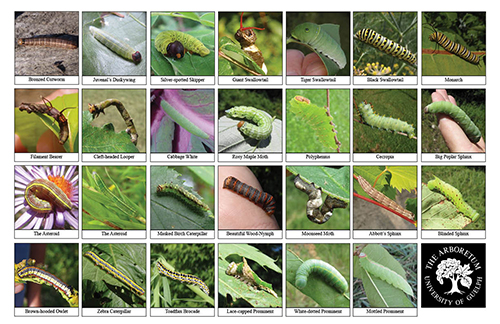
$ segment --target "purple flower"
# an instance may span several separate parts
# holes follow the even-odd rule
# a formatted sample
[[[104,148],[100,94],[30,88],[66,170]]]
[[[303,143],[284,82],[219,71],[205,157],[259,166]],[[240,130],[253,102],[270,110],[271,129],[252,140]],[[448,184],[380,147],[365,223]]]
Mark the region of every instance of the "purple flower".
[[[78,213],[79,201],[78,178],[77,166],[15,166],[15,229],[26,229],[30,230],[37,229],[78,229]],[[44,197],[43,193],[36,194],[36,199],[47,200],[52,206],[52,211],[41,213],[28,204],[25,197],[26,186],[32,181],[38,179],[44,179],[50,181],[60,188],[65,195],[69,198],[74,208],[69,210],[56,205],[51,202],[49,197]]]

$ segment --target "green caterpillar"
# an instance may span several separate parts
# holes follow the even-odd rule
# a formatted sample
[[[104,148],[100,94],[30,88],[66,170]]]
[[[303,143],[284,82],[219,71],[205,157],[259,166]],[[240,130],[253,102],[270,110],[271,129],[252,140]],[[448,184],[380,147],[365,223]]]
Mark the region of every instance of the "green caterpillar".
[[[135,63],[139,63],[141,60],[141,56],[140,52],[135,50],[129,45],[122,40],[108,33],[93,26],[90,26],[89,29],[94,38],[96,39],[108,48],[117,54],[124,58],[132,61]]]
[[[479,213],[477,212],[469,205],[463,200],[462,195],[459,190],[435,176],[434,175],[434,179],[429,181],[426,186],[431,190],[436,190],[441,193],[454,204],[458,211],[462,213],[469,218],[474,222],[479,218]]]
[[[170,183],[166,183],[157,186],[157,196],[163,196],[172,195],[179,198],[184,201],[188,203],[188,204],[193,210],[198,212],[202,214],[208,213],[209,217],[214,217],[214,216],[209,206],[193,193],[190,192],[182,186],[177,184]]]
[[[184,55],[185,51],[190,51],[200,55],[201,57],[208,55],[210,51],[203,43],[194,37],[188,34],[178,31],[164,31],[157,35],[155,42],[155,48],[161,53],[166,56],[181,59]]]
[[[255,125],[245,121],[240,121],[237,126],[239,131],[245,135],[251,138],[258,140],[262,140],[267,138],[271,135],[272,131],[272,119],[264,112],[258,109],[251,107],[242,106],[238,106],[230,109],[226,111],[226,115],[231,118],[247,119],[251,121],[257,125]]]
[[[256,289],[264,290],[278,299],[278,295],[272,290],[272,285],[264,281],[260,278],[258,276],[248,265],[246,260],[243,256],[243,262],[237,263],[231,262],[226,270],[227,275],[233,276],[252,287]]]
[[[443,113],[448,115],[460,126],[467,136],[471,142],[476,143],[481,139],[481,132],[477,126],[476,126],[465,112],[457,106],[450,102],[444,101],[437,101],[430,104],[424,108],[424,113]]]
[[[325,282],[336,289],[339,293],[343,294],[348,291],[348,284],[346,280],[338,270],[331,265],[321,260],[311,259],[302,263],[298,269],[296,273],[295,284],[297,288],[302,289],[306,287],[308,278],[311,273],[315,273],[319,276],[323,278]]]
[[[390,117],[381,116],[374,112],[372,105],[365,101],[358,105],[358,111],[361,117],[365,123],[369,125],[373,128],[383,129],[387,131],[406,133],[410,139],[415,137],[415,130],[413,126],[404,121]]]

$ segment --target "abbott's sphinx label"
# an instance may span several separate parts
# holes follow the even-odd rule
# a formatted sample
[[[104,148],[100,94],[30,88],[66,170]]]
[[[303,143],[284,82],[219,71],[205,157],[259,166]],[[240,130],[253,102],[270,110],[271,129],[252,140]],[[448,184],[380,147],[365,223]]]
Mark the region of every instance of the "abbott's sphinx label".
[[[485,272],[486,268],[485,251],[485,244],[422,244],[422,281],[420,286],[422,290],[422,307],[486,307],[485,297],[486,299],[485,289],[486,283]]]

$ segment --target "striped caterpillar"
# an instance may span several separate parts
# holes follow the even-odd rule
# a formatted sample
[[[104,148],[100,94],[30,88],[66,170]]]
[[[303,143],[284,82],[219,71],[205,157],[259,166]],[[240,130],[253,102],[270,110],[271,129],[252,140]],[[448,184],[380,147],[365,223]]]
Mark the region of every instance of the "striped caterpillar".
[[[140,52],[135,50],[129,45],[122,40],[104,31],[93,26],[90,26],[89,29],[93,37],[96,39],[109,49],[122,57],[135,63],[139,63],[142,59]]]
[[[157,261],[156,263],[159,273],[171,279],[183,282],[183,283],[190,284],[197,286],[207,295],[209,295],[209,289],[207,285],[199,278],[195,276],[190,274],[186,274],[167,269],[161,262]]]
[[[311,259],[302,263],[296,272],[295,282],[296,288],[302,289],[306,287],[309,275],[313,273],[323,278],[325,282],[336,289],[339,293],[344,294],[348,291],[348,284],[346,280],[338,270],[331,265],[321,260]]]
[[[323,224],[328,221],[331,216],[334,208],[347,208],[347,203],[337,198],[327,195],[327,196],[323,205],[322,192],[321,188],[317,188],[313,183],[308,183],[303,180],[298,174],[294,179],[294,184],[296,188],[309,195],[309,199],[306,205],[306,214],[309,220],[315,223],[319,224]]]
[[[415,130],[413,126],[404,121],[390,117],[381,116],[373,111],[373,106],[365,101],[357,106],[358,112],[365,123],[374,128],[374,127],[388,131],[395,132],[400,132],[408,135],[410,139],[415,137]]]
[[[405,209],[379,191],[372,187],[370,183],[365,179],[359,175],[357,177],[358,182],[364,191],[371,197],[380,203],[386,206],[408,218],[414,220],[416,216],[410,211]]]
[[[157,35],[155,39],[155,48],[162,54],[171,57],[179,59],[183,57],[186,51],[193,52],[203,57],[209,54],[210,50],[200,41],[194,37],[188,34],[178,31],[164,31]]]
[[[46,179],[35,179],[26,186],[24,197],[26,202],[30,207],[32,209],[39,213],[45,214],[54,211],[58,208],[67,210],[71,210],[73,208],[73,204],[64,191],[53,182]]]
[[[434,179],[429,181],[426,186],[431,190],[435,190],[441,193],[454,204],[458,211],[462,213],[469,218],[474,222],[479,218],[480,214],[464,201],[462,195],[459,190],[435,176],[434,175]]]
[[[436,31],[429,36],[429,40],[435,42],[441,46],[447,51],[456,55],[468,62],[477,65],[480,63],[480,58],[473,53],[464,46],[454,42],[450,40],[447,36],[440,32]]]
[[[158,196],[163,196],[172,195],[179,198],[184,201],[188,203],[188,204],[193,210],[201,213],[202,214],[208,213],[210,217],[214,217],[214,216],[209,206],[200,199],[194,194],[190,192],[182,186],[177,184],[170,183],[166,183],[157,186],[157,192],[156,190]]]
[[[69,35],[62,35],[60,36],[45,37],[41,36],[39,37],[25,38],[21,38],[17,41],[19,45],[30,46],[34,46],[47,47],[65,49],[75,49],[79,46],[77,42],[69,38]]]
[[[263,290],[274,296],[276,299],[279,296],[272,290],[272,285],[262,280],[250,267],[247,262],[243,256],[243,262],[237,263],[231,262],[226,270],[226,274],[234,277],[240,280],[248,285],[253,288]]]
[[[145,294],[145,290],[128,277],[113,266],[99,257],[98,255],[91,251],[87,251],[84,255],[91,259],[95,264],[112,276],[120,281],[136,294],[140,296]]]
[[[234,177],[230,176],[225,179],[223,184],[223,188],[231,190],[253,202],[260,207],[270,216],[274,214],[276,207],[276,203],[274,197],[268,193],[262,192],[240,181]]]
[[[237,125],[239,131],[243,134],[251,138],[258,140],[262,140],[267,138],[271,135],[273,126],[272,127],[273,120],[266,113],[258,109],[251,107],[242,106],[239,106],[226,110],[226,115],[231,118],[246,119],[256,124],[256,125],[250,123],[242,120]]]
[[[39,284],[45,284],[52,287],[59,292],[64,299],[69,303],[71,307],[78,307],[78,291],[73,288],[74,287],[68,285],[54,275],[33,265],[37,262],[33,259],[29,259],[28,261],[24,260],[20,263],[23,264],[19,267],[16,266],[16,274],[20,282],[24,282],[28,281],[33,282]]]
[[[472,143],[477,143],[481,138],[481,132],[477,126],[476,126],[465,112],[457,106],[447,101],[437,101],[430,104],[424,108],[424,113],[443,113],[449,115],[462,129]]]
[[[380,50],[401,60],[403,60],[413,65],[417,64],[416,63],[416,55],[412,53],[405,47],[385,37],[373,30],[368,28],[360,30],[353,36],[360,41],[370,45]]]

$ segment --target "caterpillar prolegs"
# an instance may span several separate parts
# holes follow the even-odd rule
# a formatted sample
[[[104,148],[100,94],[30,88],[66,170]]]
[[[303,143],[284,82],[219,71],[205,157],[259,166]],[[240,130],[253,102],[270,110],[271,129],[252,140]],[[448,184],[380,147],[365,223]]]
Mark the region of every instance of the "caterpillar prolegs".
[[[171,279],[179,281],[187,284],[191,284],[199,287],[205,294],[209,295],[209,289],[207,285],[199,278],[193,275],[181,273],[179,272],[167,269],[161,262],[157,261],[156,263],[159,273]]]
[[[372,105],[365,101],[356,106],[360,115],[364,122],[373,128],[375,127],[381,129],[388,131],[395,132],[400,132],[408,135],[410,139],[415,137],[415,130],[413,126],[404,121],[390,117],[381,116],[374,112]]]
[[[237,263],[231,262],[226,270],[226,274],[235,277],[253,288],[263,290],[267,292],[277,298],[279,296],[272,290],[272,285],[262,280],[250,267],[247,262],[243,256],[243,262]]]
[[[308,183],[303,180],[298,174],[294,180],[294,184],[296,188],[309,195],[309,199],[306,205],[306,214],[309,220],[315,223],[319,224],[323,224],[329,220],[332,214],[334,208],[347,208],[347,203],[337,198],[327,195],[327,196],[323,205],[322,192],[321,188],[317,188],[313,183]]]
[[[223,184],[223,188],[231,190],[240,195],[246,198],[252,202],[259,206],[270,216],[274,214],[276,207],[276,203],[274,197],[268,193],[262,192],[257,189],[250,186],[240,181],[234,177],[230,176],[225,179]]]
[[[302,263],[298,269],[296,273],[295,284],[297,288],[302,289],[306,287],[309,275],[315,273],[319,276],[323,278],[325,282],[336,289],[339,293],[343,294],[348,291],[348,285],[347,281],[337,269],[331,265],[321,260],[311,259]]]
[[[231,118],[244,119],[251,121],[252,123],[242,120],[237,125],[239,131],[243,134],[251,138],[258,140],[262,140],[267,138],[271,135],[272,131],[272,126],[273,120],[265,112],[260,110],[253,107],[239,106],[226,110],[226,115]]]

